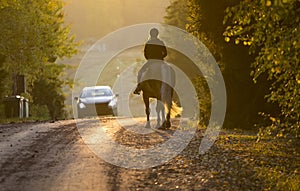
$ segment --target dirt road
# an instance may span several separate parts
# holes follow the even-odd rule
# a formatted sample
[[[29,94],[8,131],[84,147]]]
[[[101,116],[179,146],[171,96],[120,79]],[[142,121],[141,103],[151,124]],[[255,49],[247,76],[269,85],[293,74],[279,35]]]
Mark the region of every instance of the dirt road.
[[[28,190],[32,191],[39,190],[128,190],[228,190],[236,187],[247,186],[251,191],[258,188],[247,184],[252,171],[243,174],[245,181],[237,182],[228,187],[228,180],[216,176],[215,170],[220,166],[219,155],[204,155],[200,156],[196,153],[201,139],[201,133],[197,133],[193,140],[185,150],[178,156],[162,165],[155,167],[142,170],[127,169],[110,164],[104,161],[87,146],[81,136],[74,120],[67,120],[51,123],[47,122],[43,123],[31,123],[0,125],[0,190],[6,191],[9,190]],[[127,130],[122,129],[116,125],[116,119],[112,118],[100,118],[104,129],[117,141],[127,146],[133,146],[139,148],[147,147],[150,144],[157,144],[167,140],[170,134],[155,132],[148,135],[133,135]],[[234,162],[239,160],[228,154],[227,157]],[[140,127],[137,125],[134,127],[143,128],[142,121]]]

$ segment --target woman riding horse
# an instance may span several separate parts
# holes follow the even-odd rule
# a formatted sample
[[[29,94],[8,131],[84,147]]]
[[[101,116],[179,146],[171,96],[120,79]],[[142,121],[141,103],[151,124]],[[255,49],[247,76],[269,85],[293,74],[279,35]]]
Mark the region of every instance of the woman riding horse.
[[[158,29],[154,28],[153,27],[150,31],[150,39],[146,42],[144,50],[144,55],[147,61],[148,60],[153,60],[151,59],[160,60],[164,60],[164,59],[167,55],[167,50],[165,45],[163,41],[161,41],[158,37],[159,32]],[[139,86],[139,76],[138,79],[138,84],[134,92],[134,94],[138,94],[139,95],[141,90]],[[141,69],[140,72],[142,73],[150,66],[145,64]]]
[[[170,127],[170,110],[172,106],[172,102],[173,90],[169,85],[162,80],[162,77],[174,75],[174,72],[168,73],[167,70],[171,71],[169,67],[165,67],[168,65],[163,61],[167,54],[167,50],[165,45],[163,41],[158,38],[159,31],[155,28],[150,29],[150,38],[145,45],[144,51],[144,55],[147,61],[140,70],[138,74],[138,84],[133,94],[140,94],[141,89],[143,92],[143,99],[146,107],[147,123],[147,127],[151,126],[150,125],[149,118],[150,113],[149,104],[149,97],[158,99],[156,109],[158,116],[158,121],[157,126],[160,126],[160,111],[162,114],[162,118],[164,122],[162,127]],[[166,104],[168,110],[167,119],[165,122],[165,115],[164,104]],[[165,75],[160,75],[162,74],[162,70],[166,70],[164,72]],[[145,79],[147,75],[151,79]]]

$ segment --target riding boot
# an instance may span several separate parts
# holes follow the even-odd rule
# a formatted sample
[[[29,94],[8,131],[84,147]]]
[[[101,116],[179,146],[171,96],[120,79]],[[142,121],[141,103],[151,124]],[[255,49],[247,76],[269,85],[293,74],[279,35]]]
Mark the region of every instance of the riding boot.
[[[140,95],[141,87],[140,89],[140,85],[139,83],[133,93],[139,95]]]

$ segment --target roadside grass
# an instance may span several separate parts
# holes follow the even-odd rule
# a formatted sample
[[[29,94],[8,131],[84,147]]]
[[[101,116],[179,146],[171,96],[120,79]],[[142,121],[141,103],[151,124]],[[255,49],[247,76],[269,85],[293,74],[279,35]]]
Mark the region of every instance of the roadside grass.
[[[19,123],[37,122],[47,121],[51,121],[50,119],[35,117],[30,117],[26,118],[0,118],[0,124],[4,124]]]
[[[31,122],[46,121],[51,121],[51,119],[47,106],[43,105],[41,105],[43,106],[31,104],[33,105],[29,105],[29,117],[27,118],[23,118],[13,117],[9,118],[5,117],[4,111],[4,107],[2,110],[3,111],[1,115],[0,116],[0,124],[19,123]]]
[[[230,131],[225,131],[220,136],[218,142],[218,146],[224,149],[228,149],[233,151],[237,154],[243,156],[242,158],[243,162],[247,164],[249,168],[254,169],[256,178],[263,182],[265,190],[286,190],[295,191],[300,190],[300,155],[299,140],[292,141],[287,139],[282,139],[264,138],[257,142],[257,136],[254,132]]]

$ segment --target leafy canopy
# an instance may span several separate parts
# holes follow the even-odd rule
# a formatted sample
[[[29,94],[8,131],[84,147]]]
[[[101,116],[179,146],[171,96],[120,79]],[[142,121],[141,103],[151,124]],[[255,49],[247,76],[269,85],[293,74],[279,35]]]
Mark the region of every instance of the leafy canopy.
[[[266,97],[269,102],[277,103],[280,108],[280,114],[277,116],[268,116],[272,123],[269,130],[275,130],[277,135],[280,136],[291,134],[299,137],[300,123],[300,63],[300,0],[272,1],[268,0],[264,1],[254,0],[256,1],[243,1],[238,5],[226,10],[227,14],[224,23],[229,25],[224,33],[226,41],[234,40],[236,44],[242,43],[244,45],[250,47],[250,53],[256,56],[255,62],[252,65],[253,69],[252,74],[254,81],[259,81],[262,75],[267,75],[268,80],[272,82],[270,89],[270,93]]]
[[[69,36],[70,30],[69,28],[64,26],[64,19],[62,10],[63,6],[62,2],[59,0],[41,0],[37,1],[33,0],[15,0],[7,4],[3,1],[1,1],[2,8],[0,10],[0,18],[1,16],[0,24],[1,28],[0,29],[1,36],[0,37],[0,53],[5,56],[6,70],[12,73],[21,73],[25,74],[29,73],[35,75],[43,65],[43,64],[54,58],[61,58],[65,56],[69,56],[75,53],[74,44],[74,38]]]
[[[0,70],[6,74],[5,80],[8,85],[1,87],[6,95],[10,94],[13,82],[12,76],[21,74],[26,76],[29,95],[27,97],[33,98],[34,104],[39,104],[49,100],[44,100],[48,96],[40,95],[34,92],[41,90],[45,86],[50,97],[58,100],[56,106],[49,104],[47,106],[54,119],[58,113],[62,113],[63,103],[65,98],[61,90],[66,83],[62,78],[65,65],[55,63],[57,59],[62,59],[65,57],[69,57],[76,53],[78,44],[75,42],[74,37],[70,35],[70,28],[64,24],[63,4],[61,0],[0,0],[0,51],[1,62],[0,65]]]

